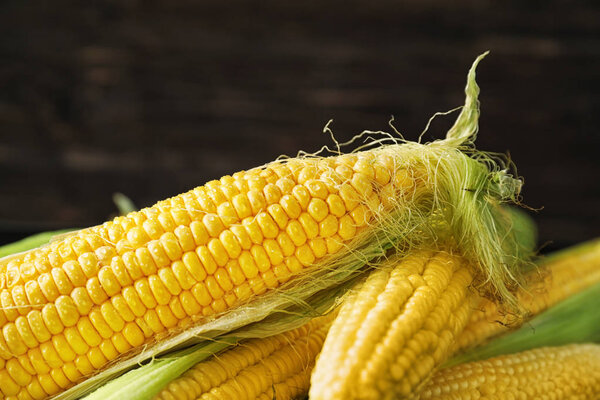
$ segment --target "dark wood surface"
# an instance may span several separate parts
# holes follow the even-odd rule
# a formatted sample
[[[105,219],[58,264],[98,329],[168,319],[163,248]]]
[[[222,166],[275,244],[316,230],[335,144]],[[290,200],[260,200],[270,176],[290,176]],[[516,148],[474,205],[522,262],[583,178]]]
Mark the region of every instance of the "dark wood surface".
[[[313,151],[331,142],[321,129],[332,118],[335,135],[343,140],[365,129],[386,129],[391,114],[405,137],[415,140],[432,114],[462,105],[465,73],[476,55],[488,49],[492,52],[479,68],[482,112],[479,149],[510,153],[526,181],[523,196],[525,204],[543,209],[534,215],[540,226],[541,241],[551,250],[600,235],[600,220],[600,7],[593,1],[366,1],[297,2],[137,1],[80,2],[57,0],[51,2],[6,0],[0,4],[0,240],[4,243],[38,230],[87,226],[101,222],[113,214],[112,192],[125,192],[141,207],[219,176],[266,162],[281,154],[295,154],[298,149]],[[436,119],[427,138],[442,137],[453,118]]]

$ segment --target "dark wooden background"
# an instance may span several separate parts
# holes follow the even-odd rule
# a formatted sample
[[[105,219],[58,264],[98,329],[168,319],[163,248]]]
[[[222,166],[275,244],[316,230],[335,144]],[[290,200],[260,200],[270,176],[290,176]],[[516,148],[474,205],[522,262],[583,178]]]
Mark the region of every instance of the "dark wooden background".
[[[532,207],[544,208],[536,214],[542,242],[551,242],[546,249],[561,247],[600,235],[600,7],[596,1],[388,1],[176,1],[36,1],[4,0],[0,6],[0,242],[7,242],[37,231],[66,227],[82,227],[102,222],[116,211],[110,197],[116,190],[127,194],[141,207],[228,173],[267,162],[280,154],[295,154],[298,149],[313,151],[331,141],[321,130],[330,118],[337,137],[344,140],[365,129],[386,129],[390,115],[407,138],[416,139],[431,114],[461,105],[466,71],[477,54],[489,49],[492,54],[479,66],[482,114],[478,148],[491,151],[509,152],[525,179],[524,201]],[[454,117],[436,120],[427,138],[441,137]]]

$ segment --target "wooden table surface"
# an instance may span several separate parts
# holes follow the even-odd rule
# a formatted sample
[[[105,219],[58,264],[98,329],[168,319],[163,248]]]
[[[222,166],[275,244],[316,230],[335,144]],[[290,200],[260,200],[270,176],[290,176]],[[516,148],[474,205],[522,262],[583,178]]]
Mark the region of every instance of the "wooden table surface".
[[[330,118],[335,135],[342,141],[363,130],[388,129],[387,122],[393,114],[396,126],[409,140],[417,138],[431,114],[461,105],[466,72],[476,55],[488,50],[492,52],[479,68],[482,113],[478,147],[484,151],[509,152],[525,182],[523,201],[531,207],[544,208],[534,215],[547,250],[561,247],[600,235],[600,7],[597,2],[569,1],[364,1],[296,2],[274,1],[134,1],[79,2],[56,0],[51,2],[6,0],[0,6],[0,242],[7,242],[36,231],[64,227],[82,227],[102,222],[115,212],[111,193],[123,191],[142,207],[229,173],[267,162],[281,154],[295,154],[298,149],[314,151],[331,140],[321,130]],[[441,138],[452,121],[452,117],[435,120],[426,138]]]

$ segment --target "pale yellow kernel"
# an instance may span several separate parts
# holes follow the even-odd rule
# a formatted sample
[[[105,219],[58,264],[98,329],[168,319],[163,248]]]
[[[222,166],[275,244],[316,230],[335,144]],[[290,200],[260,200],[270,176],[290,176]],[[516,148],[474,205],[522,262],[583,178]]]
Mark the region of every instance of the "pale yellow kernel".
[[[212,302],[212,298],[204,282],[199,282],[192,287],[191,291],[198,303],[203,306],[208,306]]]
[[[196,300],[193,294],[189,291],[183,291],[179,296],[179,300],[183,309],[188,316],[193,316],[199,314],[201,311],[201,306]]]
[[[288,270],[294,275],[302,271],[303,267],[301,262],[300,262],[296,256],[290,256],[292,257],[288,257],[285,261],[285,264]]]
[[[246,230],[243,225],[237,224],[239,225],[234,225],[230,227],[230,231],[235,235],[235,237],[243,250],[248,250],[252,245],[252,241]]]
[[[244,282],[243,284],[235,288],[234,287],[234,292],[239,302],[242,302],[248,299],[252,296],[252,291],[248,282]]]
[[[147,278],[143,278],[136,281],[134,285],[136,292],[144,304],[144,306],[150,309],[156,307],[157,303],[155,298],[150,287],[149,282]]]
[[[127,304],[127,303],[121,294],[112,297],[111,302],[121,317],[126,321],[131,321],[135,319],[135,316]]]
[[[280,188],[276,185],[272,183],[269,183],[264,187],[263,192],[264,193],[266,202],[270,205],[273,204],[278,203],[282,195]]]
[[[202,281],[206,276],[206,272],[198,256],[195,252],[185,252],[182,257],[182,262],[185,267],[190,275],[197,281]]]
[[[290,255],[295,251],[295,247],[296,247],[293,241],[290,237],[286,232],[282,231],[277,237],[277,241],[279,245],[284,256],[286,257]]]
[[[114,257],[111,262],[110,267],[120,285],[120,286],[124,287],[132,284],[133,282],[127,271],[127,269],[121,257]]]
[[[292,179],[289,178],[284,176],[280,176],[280,178],[275,183],[279,188],[283,194],[285,194],[291,192],[292,188],[294,187],[295,183]]]
[[[357,192],[351,184],[347,183],[343,183],[340,187],[339,191],[339,195],[343,201],[345,210],[353,210],[359,203],[362,197]],[[336,214],[332,212],[334,215]]]
[[[237,258],[240,254],[242,249],[235,235],[229,230],[224,230],[219,237],[219,239],[227,254],[229,258]]]
[[[64,374],[70,382],[76,382],[80,379],[82,375],[81,374],[77,369],[74,363],[67,363],[61,367],[61,369]]]
[[[166,266],[170,265],[171,261],[167,255],[163,247],[162,243],[158,240],[154,240],[147,243],[147,247],[158,269],[162,268]]]
[[[143,333],[139,327],[133,322],[128,322],[125,326],[123,330],[123,335],[130,345],[133,347],[139,346],[143,344],[145,340]]]
[[[20,316],[15,320],[15,325],[17,329],[22,340],[28,348],[32,348],[37,347],[39,343],[36,338],[32,331],[28,321],[26,317]]]
[[[82,317],[77,324],[77,328],[81,336],[90,347],[96,347],[101,343],[102,339],[98,332],[96,330],[88,317]]]
[[[43,358],[46,364],[51,368],[59,368],[63,363],[52,342],[51,341],[40,344],[39,348]],[[66,350],[70,346],[65,346],[65,354],[67,354]]]
[[[280,200],[281,206],[286,213],[289,218],[294,219],[298,218],[302,210],[301,206],[298,200],[292,195],[286,194]]]
[[[327,238],[334,235],[337,232],[339,224],[338,218],[330,214],[324,220],[319,223],[319,236],[323,238]]]
[[[215,313],[219,313],[223,312],[227,310],[227,304],[224,299],[224,298],[214,300],[211,304],[211,307],[214,311]]]
[[[88,351],[90,347],[84,340],[75,327],[67,327],[63,333],[65,338],[69,346],[76,354],[80,355],[84,354]],[[57,352],[60,353],[66,349],[60,348],[56,347]]]
[[[51,271],[51,275],[54,282],[60,294],[64,295],[69,293],[73,290],[73,286],[66,274],[61,268],[53,268]]]
[[[329,209],[326,202],[319,198],[313,198],[310,202],[307,209],[309,214],[313,217],[316,222],[322,221],[329,213]]]
[[[46,362],[39,348],[37,348],[28,350],[27,356],[36,374],[44,374],[49,372],[50,368]]]
[[[224,268],[218,268],[214,275],[215,280],[216,280],[221,288],[226,292],[232,290],[234,285],[233,284],[231,279],[226,269]]]
[[[180,245],[177,236],[173,233],[169,232],[163,234],[160,238],[160,243],[163,249],[167,256],[171,261],[175,261],[181,259],[182,255],[182,249]]]
[[[196,253],[199,259],[202,264],[203,268],[207,274],[213,274],[217,267],[217,264],[207,246],[201,246],[197,248]]]
[[[183,290],[187,290],[191,288],[192,285],[196,282],[190,274],[187,269],[185,265],[182,261],[176,261],[170,266],[176,278],[178,283]]]
[[[88,351],[86,355],[88,360],[92,366],[96,369],[99,369],[107,363],[108,361],[99,348],[95,347],[97,348],[92,348]]]
[[[243,271],[240,266],[238,260],[230,260],[227,264],[225,268],[231,280],[235,286],[242,284],[246,278]]]
[[[150,239],[158,239],[164,232],[164,230],[160,224],[157,219],[151,218],[149,218],[142,223],[142,227],[147,235]]]
[[[135,252],[137,260],[137,263],[142,271],[144,276],[148,276],[156,273],[157,267],[153,257],[148,248],[144,247],[139,247],[141,248],[137,248]]]
[[[78,262],[73,260],[69,260],[64,263],[62,267],[65,272],[73,285],[76,287],[84,285],[86,281],[86,277],[83,271]]]
[[[255,244],[261,244],[264,238],[261,230],[255,218],[249,217],[242,221],[242,223],[251,240]]]
[[[7,361],[5,365],[6,370],[10,376],[18,385],[22,387],[27,385],[31,381],[32,377],[30,373],[26,371],[23,367],[17,360],[18,359],[12,359]]]
[[[312,250],[308,244],[304,244],[296,249],[295,254],[296,257],[300,263],[304,266],[308,266],[312,264],[315,260],[315,256]]]
[[[175,296],[179,294],[182,290],[173,271],[170,267],[166,267],[159,270],[158,275],[164,285],[171,294]]]
[[[64,333],[59,334],[61,335],[56,335],[52,337],[52,344],[56,353],[63,362],[69,362],[74,360],[77,355],[65,337]]]
[[[258,269],[251,253],[247,251],[243,251],[240,255],[238,259],[239,265],[243,272],[246,278],[254,278],[258,273]]]
[[[271,204],[267,209],[269,214],[273,219],[276,223],[280,230],[286,227],[288,221],[288,217],[282,206],[279,204]]]
[[[299,216],[298,221],[302,226],[307,238],[311,239],[317,236],[319,232],[319,227],[315,220],[308,213],[304,212]]]
[[[100,270],[98,274],[98,278],[105,292],[108,296],[112,296],[120,292],[121,286],[118,281],[112,270],[109,266],[103,266]]]
[[[311,195],[306,187],[302,185],[297,185],[292,189],[292,193],[295,198],[299,203],[302,210],[306,210],[311,199]]]
[[[95,308],[90,311],[88,318],[98,333],[105,339],[110,338],[114,331],[110,327],[105,321],[99,308]]]
[[[181,252],[193,251],[197,247],[191,230],[188,226],[180,225],[175,229],[174,233],[176,237],[177,241],[181,248]],[[177,259],[181,259],[181,254],[180,254]],[[171,257],[171,255],[168,256]]]
[[[123,298],[134,315],[138,317],[142,316],[146,309],[142,301],[139,296],[134,287],[127,287],[123,289],[122,294]]]
[[[284,257],[280,247],[276,241],[272,239],[266,239],[263,244],[263,248],[264,248],[269,258],[270,264],[274,265],[278,264],[282,262]]]
[[[27,318],[32,331],[36,338],[39,342],[43,342],[49,340],[51,336],[50,332],[45,325],[43,319],[41,312],[37,310],[33,310],[28,313]]]
[[[166,328],[171,328],[177,325],[178,321],[171,309],[168,305],[160,305],[156,307],[156,312],[162,325]]]
[[[112,342],[108,339],[106,337],[100,344],[98,347],[102,352],[103,354],[107,359],[108,360],[112,360],[116,358],[119,354],[116,349]]]
[[[170,211],[171,216],[174,222],[175,226],[183,225],[188,226],[191,222],[190,215],[185,207],[185,205],[183,202],[177,207],[173,207]]]
[[[122,259],[129,275],[132,280],[134,281],[144,276],[142,271],[138,263],[137,258],[131,250],[123,254]]]
[[[197,198],[197,200],[202,210],[203,211],[207,213],[212,213],[216,212],[216,207],[214,203],[210,197],[204,192],[196,192]]]
[[[273,271],[279,282],[282,284],[288,281],[291,276],[291,273],[285,264],[278,264],[273,267]]]
[[[86,289],[90,297],[95,304],[102,304],[108,297],[101,284],[97,277],[89,278],[86,284]]]
[[[351,211],[350,215],[356,226],[357,227],[362,227],[367,225],[369,221],[370,216],[370,212],[367,206],[361,204]]]
[[[252,210],[252,214],[255,215],[266,208],[267,204],[266,200],[262,192],[262,188],[258,190],[251,189],[247,193],[247,197],[250,203]]]
[[[127,241],[131,244],[133,248],[138,248],[146,243],[151,239],[141,227],[134,227],[127,232]]]
[[[260,272],[263,272],[269,269],[271,265],[269,259],[268,255],[263,247],[258,245],[254,245],[250,251],[252,255],[256,265]]]
[[[304,184],[307,188],[311,196],[325,200],[329,196],[329,192],[326,185],[321,180],[311,179]]]
[[[339,219],[339,224],[338,233],[343,240],[348,240],[354,237],[356,233],[356,225],[352,219],[348,214]]]
[[[317,237],[308,241],[308,244],[313,252],[315,257],[318,259],[325,256],[327,253],[327,246],[325,240],[325,239]]]
[[[250,216],[252,212],[252,208],[247,196],[243,193],[235,195],[232,199],[232,205],[236,212],[239,219],[243,219]]]
[[[120,354],[126,353],[127,351],[131,349],[131,345],[129,343],[125,338],[120,332],[116,332],[111,338],[111,342],[112,342],[114,346]],[[165,307],[163,306],[158,306],[161,307]]]
[[[143,318],[146,323],[155,333],[159,333],[164,331],[165,327],[163,326],[157,313],[154,309],[150,309],[145,313]]]
[[[67,327],[75,325],[80,315],[75,304],[73,300],[70,296],[63,296],[58,297],[56,301],[55,300],[56,309],[63,325]]]
[[[0,299],[1,305],[6,317],[9,321],[13,321],[17,318],[19,314],[16,309],[13,299],[9,290],[2,290],[0,295]],[[48,283],[46,283],[46,279],[44,279],[40,282],[40,286],[46,295],[46,289],[47,291],[57,295],[51,300],[53,301],[59,295],[54,284],[51,279],[47,274],[43,274],[45,275],[40,276],[40,279],[44,278],[48,278]]]
[[[249,280],[248,281],[250,288],[255,295],[260,295],[266,292],[267,288],[264,282],[260,276],[255,277]]]
[[[160,278],[156,275],[152,275],[148,278],[148,282],[154,298],[158,304],[163,305],[168,304],[171,297],[170,293]]]
[[[261,272],[261,277],[263,281],[264,281],[267,288],[274,288],[278,286],[279,284],[278,280],[273,270],[269,270],[262,273]]]
[[[161,225],[166,232],[168,232],[173,231],[177,224],[175,222],[172,217],[170,212],[166,211],[167,212],[163,212],[158,215],[158,220]]]
[[[377,183],[381,186],[383,186],[389,183],[391,178],[390,174],[389,169],[381,165],[376,165],[374,166],[375,174],[375,179]]]
[[[214,276],[208,276],[206,280],[205,281],[206,287],[208,290],[212,299],[216,299],[220,298],[224,295],[224,291],[223,290],[218,283]]]
[[[106,301],[108,302],[103,303],[100,309],[102,316],[104,320],[114,332],[120,332],[123,328],[125,322],[121,317],[110,301]]]
[[[317,174],[317,171],[314,165],[310,164],[308,164],[298,172],[297,179],[298,183],[303,184],[304,184],[308,181],[314,179]]]
[[[262,233],[265,238],[269,238],[271,239],[276,237],[279,232],[278,226],[270,215],[266,212],[261,212],[256,216],[256,220],[260,228]]]
[[[193,221],[190,225],[190,229],[195,242],[196,246],[200,246],[205,244],[209,241],[210,236],[206,228],[202,222],[198,221]]]
[[[230,202],[226,201],[218,206],[217,213],[225,226],[229,226],[239,222],[239,218],[236,211]]]
[[[203,222],[206,229],[210,237],[216,238],[225,228],[223,222],[220,217],[216,214],[209,213],[211,214],[206,214],[203,218]]]
[[[299,246],[305,243],[307,239],[306,234],[301,224],[296,220],[291,220],[286,228],[286,232],[289,236],[293,242],[295,246]]]

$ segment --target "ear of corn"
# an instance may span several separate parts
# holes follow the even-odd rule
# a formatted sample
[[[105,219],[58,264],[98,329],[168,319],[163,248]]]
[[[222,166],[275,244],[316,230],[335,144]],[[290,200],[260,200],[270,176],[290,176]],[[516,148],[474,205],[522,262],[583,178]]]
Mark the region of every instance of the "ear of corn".
[[[600,311],[597,305],[597,300],[600,296],[600,283],[573,295],[536,316],[518,329],[506,333],[481,346],[470,349],[454,357],[444,365],[447,367],[467,362],[479,360],[503,354],[523,351],[542,346],[558,346],[573,343],[600,342]]]
[[[334,315],[316,318],[299,328],[275,336],[258,339],[252,339],[196,365],[170,384],[156,396],[154,400],[186,400],[200,399],[207,400],[253,398],[265,398],[290,399],[308,391],[310,372]]]
[[[510,303],[513,298],[509,290],[517,275],[516,240],[507,233],[507,221],[497,210],[497,202],[516,199],[521,183],[506,173],[504,164],[472,149],[479,114],[474,70],[482,55],[469,71],[466,104],[446,139],[423,145],[396,140],[395,144],[376,147],[359,153],[332,157],[307,157],[280,161],[229,176],[96,227],[82,230],[35,250],[0,261],[0,358],[1,392],[7,396],[19,395],[40,398],[55,395],[86,379],[88,383],[66,392],[64,397],[79,396],[92,385],[91,375],[101,380],[150,357],[201,337],[214,337],[266,317],[275,310],[303,301],[320,290],[334,287],[392,246],[407,250],[429,242],[452,242],[476,267],[477,282],[488,282],[487,290]],[[252,308],[239,308],[252,301]]]
[[[514,354],[501,356],[482,361],[473,362],[438,371],[415,399],[423,400],[496,398],[532,400],[536,399],[551,398],[556,400],[579,399],[597,399],[600,395],[600,345],[592,344],[576,344],[559,347],[545,347]]]
[[[522,317],[512,314],[505,314],[500,311],[496,303],[483,298],[479,300],[479,304],[462,334],[458,338],[455,351],[461,352],[479,345],[493,337],[515,328],[525,320],[538,314],[565,299],[595,284],[600,282],[600,240],[596,240],[559,252],[541,262],[538,268],[529,272],[525,279],[525,284],[517,293],[517,297],[526,313]]]
[[[443,251],[435,252],[419,251],[401,260],[393,259],[386,265],[371,273],[362,286],[347,297],[328,335],[312,376],[311,399],[374,399],[395,398],[408,395],[431,374],[435,367],[445,361],[456,337],[465,325],[472,308],[471,297],[468,288],[472,280],[472,271],[463,259]]]

